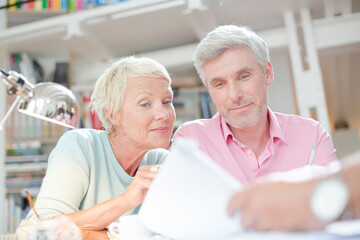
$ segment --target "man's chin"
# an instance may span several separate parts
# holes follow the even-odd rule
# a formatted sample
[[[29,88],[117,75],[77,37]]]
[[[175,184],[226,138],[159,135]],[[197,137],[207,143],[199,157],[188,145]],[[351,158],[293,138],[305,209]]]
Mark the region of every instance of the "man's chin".
[[[251,128],[255,126],[259,121],[259,119],[247,118],[242,118],[236,117],[238,118],[232,118],[227,121],[228,124],[233,127],[239,129],[243,130]]]

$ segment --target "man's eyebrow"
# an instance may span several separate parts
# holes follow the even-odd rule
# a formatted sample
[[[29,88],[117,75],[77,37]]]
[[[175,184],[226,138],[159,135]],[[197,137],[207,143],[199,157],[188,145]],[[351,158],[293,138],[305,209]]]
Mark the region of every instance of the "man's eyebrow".
[[[247,71],[252,71],[252,68],[251,68],[247,66],[246,66],[242,68],[237,71],[237,74],[240,74]]]
[[[243,67],[236,72],[237,75],[247,71],[252,71],[252,68],[251,68],[247,66],[246,66],[244,67]],[[212,79],[211,79],[209,83],[210,86],[213,82],[214,82],[222,80],[222,78],[220,77],[216,77]]]
[[[216,77],[212,79],[211,78],[209,85],[210,85],[215,82],[223,79],[220,77]]]

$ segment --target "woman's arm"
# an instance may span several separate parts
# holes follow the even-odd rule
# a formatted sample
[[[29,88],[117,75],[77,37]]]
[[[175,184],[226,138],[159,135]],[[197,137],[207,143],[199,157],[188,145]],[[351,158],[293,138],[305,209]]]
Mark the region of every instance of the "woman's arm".
[[[122,194],[112,199],[106,201],[84,210],[68,214],[66,214],[78,227],[82,229],[97,230],[101,230],[105,228],[117,219],[126,212],[134,208],[143,202],[148,189],[150,186],[152,181],[156,174],[152,167],[154,165],[149,165],[140,167],[133,180],[126,191]]]

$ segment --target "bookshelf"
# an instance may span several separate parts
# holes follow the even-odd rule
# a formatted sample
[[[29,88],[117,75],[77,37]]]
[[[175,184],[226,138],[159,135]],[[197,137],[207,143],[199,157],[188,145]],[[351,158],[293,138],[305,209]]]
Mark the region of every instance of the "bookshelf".
[[[217,112],[216,108],[209,95],[205,87],[201,86],[195,86],[189,87],[188,85],[184,85],[187,87],[177,87],[175,84],[175,88],[173,85],[174,95],[174,105],[176,112],[176,119],[174,125],[174,132],[183,122],[190,121],[195,119],[204,118],[210,118]]]
[[[10,6],[7,9],[7,26],[12,27],[26,23],[37,21],[78,11],[81,11],[98,7],[108,5],[113,5],[130,0],[33,0],[28,2],[14,6]],[[7,4],[12,5],[20,2],[16,0],[6,0]]]

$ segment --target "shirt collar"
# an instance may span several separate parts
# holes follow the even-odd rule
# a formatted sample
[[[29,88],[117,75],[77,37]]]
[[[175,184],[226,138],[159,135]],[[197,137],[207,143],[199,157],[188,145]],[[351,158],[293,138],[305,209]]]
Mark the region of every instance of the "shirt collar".
[[[278,121],[275,115],[268,106],[267,112],[269,117],[270,123],[270,136],[273,140],[274,142],[275,138],[277,138],[281,139],[284,143],[287,143],[286,139]]]
[[[268,106],[267,108],[267,115],[269,116],[270,128],[270,136],[273,141],[277,138],[281,139],[284,143],[288,143],[287,142],[281,128],[277,119],[275,115]],[[226,142],[229,136],[233,139],[234,139],[234,137],[228,125],[223,117],[218,113],[216,114],[219,114],[220,121],[220,125],[222,129],[224,140]]]
[[[218,112],[220,120],[220,124],[222,131],[225,143],[230,135],[231,138],[233,138],[233,135],[228,125],[227,124],[227,123],[223,117],[221,116],[219,112]]]

